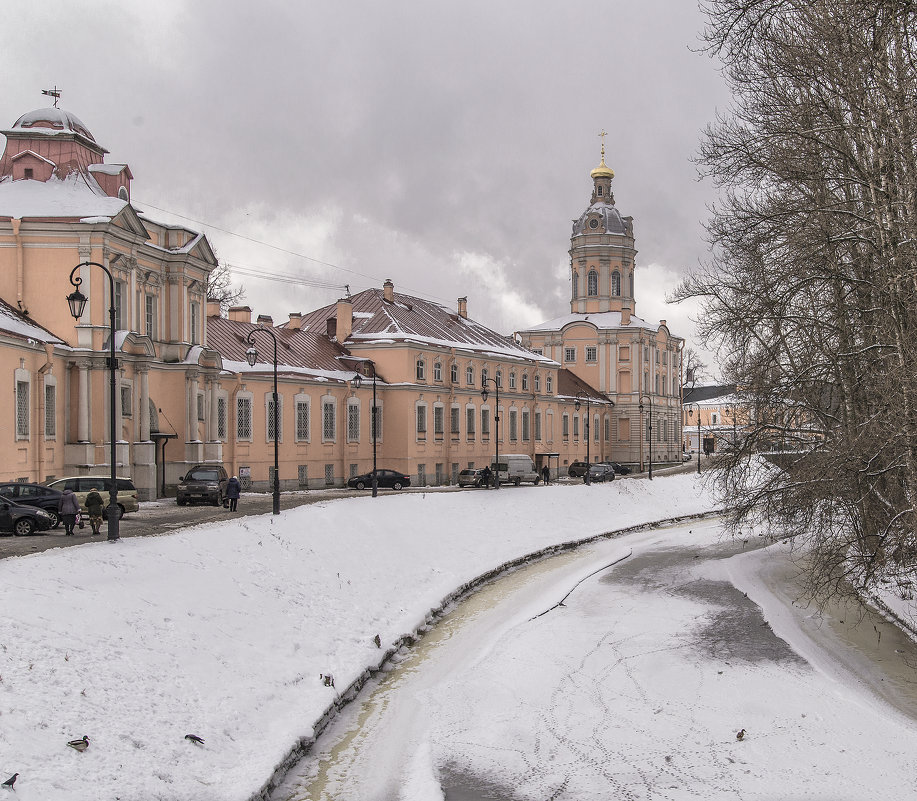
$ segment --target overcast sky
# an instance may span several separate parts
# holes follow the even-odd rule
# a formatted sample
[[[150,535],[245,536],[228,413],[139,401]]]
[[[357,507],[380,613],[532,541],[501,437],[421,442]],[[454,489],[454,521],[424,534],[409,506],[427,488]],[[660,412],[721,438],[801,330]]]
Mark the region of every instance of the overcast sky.
[[[693,0],[563,0],[374,1],[362,0],[228,2],[224,0],[160,0],[146,4],[93,0],[38,1],[17,7],[16,23],[0,29],[0,68],[5,76],[0,126],[7,129],[22,113],[51,104],[40,89],[62,87],[61,107],[77,115],[110,152],[105,160],[131,164],[133,204],[157,220],[177,221],[207,233],[221,261],[250,270],[294,275],[332,287],[301,286],[238,275],[254,312],[271,314],[276,322],[338,299],[347,283],[353,293],[391,278],[398,290],[455,306],[457,297],[467,294],[469,316],[505,334],[569,312],[568,247],[572,221],[589,203],[603,128],[617,207],[634,218],[637,255],[637,314],[649,320],[667,319],[674,333],[692,340],[694,310],[665,305],[664,294],[706,254],[702,224],[714,195],[691,162],[703,128],[729,100],[715,62],[697,51],[704,21]]]

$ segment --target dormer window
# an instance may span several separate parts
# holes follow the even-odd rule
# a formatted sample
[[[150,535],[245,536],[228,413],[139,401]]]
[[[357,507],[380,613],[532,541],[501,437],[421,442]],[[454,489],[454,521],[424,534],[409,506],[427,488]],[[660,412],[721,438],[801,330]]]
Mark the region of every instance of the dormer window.
[[[118,198],[125,201],[129,201],[128,193],[126,187],[121,186],[118,191]]]

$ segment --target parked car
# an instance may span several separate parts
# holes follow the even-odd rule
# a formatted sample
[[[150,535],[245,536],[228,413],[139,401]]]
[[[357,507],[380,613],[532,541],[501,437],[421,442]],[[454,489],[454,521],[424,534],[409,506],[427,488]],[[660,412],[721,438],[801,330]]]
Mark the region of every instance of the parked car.
[[[568,468],[568,475],[573,478],[584,476],[588,467],[587,463],[583,461],[573,461]]]
[[[31,535],[37,531],[46,531],[51,529],[53,521],[60,518],[54,517],[44,510],[33,506],[28,506],[14,503],[7,498],[0,498],[0,530],[10,531],[17,536],[26,536]]]
[[[99,492],[103,497],[103,518],[107,518],[107,511],[109,503],[110,477],[106,476],[79,476],[63,478],[49,482],[47,486],[61,492],[65,489],[70,489],[77,495],[82,511],[86,512],[85,501],[86,497],[93,487],[97,488]],[[126,513],[139,511],[139,503],[136,489],[131,479],[119,477],[117,481],[117,502],[122,516]]]
[[[51,528],[57,528],[61,522],[58,510],[59,501],[62,493],[58,490],[40,484],[13,482],[0,483],[0,497],[6,498],[19,505],[32,506],[43,509],[51,516],[52,520]]]
[[[615,462],[609,462],[602,462],[602,464],[608,465],[613,469],[616,474],[621,475],[627,475],[631,473],[631,468],[625,465]]]
[[[589,465],[589,477],[591,483],[600,482],[613,481],[615,478],[615,470],[607,464],[601,463]]]
[[[397,490],[410,486],[410,477],[401,472],[388,469],[376,469],[377,486],[380,488],[389,488]],[[353,477],[346,482],[348,487],[362,490],[372,487],[372,470],[369,473]]]
[[[493,461],[490,468],[496,473],[499,468],[499,483],[512,483],[518,487],[522,481],[531,482],[537,485],[541,479],[540,472],[536,470],[531,457],[525,454],[501,454],[499,465]]]
[[[463,487],[467,486],[478,487],[484,486],[484,482],[483,469],[473,469],[469,468],[459,472],[458,477],[458,484]]]
[[[212,464],[200,464],[192,467],[178,483],[176,498],[179,507],[191,502],[203,501],[216,506],[222,506],[229,477],[227,472],[222,465]]]

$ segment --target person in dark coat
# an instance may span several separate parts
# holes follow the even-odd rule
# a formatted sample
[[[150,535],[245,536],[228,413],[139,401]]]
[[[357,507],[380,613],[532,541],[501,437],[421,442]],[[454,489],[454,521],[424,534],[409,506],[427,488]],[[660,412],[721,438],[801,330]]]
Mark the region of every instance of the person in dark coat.
[[[241,491],[241,485],[239,480],[236,476],[232,476],[227,483],[226,492],[226,498],[230,500],[229,511],[237,511],[237,506]]]
[[[548,466],[544,465],[542,469],[542,478],[546,486],[550,483],[550,470]]]
[[[489,466],[485,466],[482,471],[482,479],[484,487],[489,489],[491,487],[492,475],[492,471]]]
[[[85,502],[90,524],[92,529],[92,535],[98,535],[102,524],[103,506],[103,499],[97,488],[93,487],[87,495]]]
[[[80,509],[79,501],[76,495],[69,489],[64,489],[58,504],[58,511],[65,527],[65,535],[70,536],[74,535],[74,528]]]

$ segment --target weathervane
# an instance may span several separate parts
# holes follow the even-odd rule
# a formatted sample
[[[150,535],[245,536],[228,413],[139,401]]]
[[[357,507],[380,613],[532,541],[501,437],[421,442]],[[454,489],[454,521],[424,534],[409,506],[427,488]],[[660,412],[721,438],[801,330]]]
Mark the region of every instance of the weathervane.
[[[61,94],[62,90],[59,90],[55,85],[53,89],[47,90],[42,90],[42,94],[48,96],[53,97],[54,99],[53,107],[58,109],[58,104]]]

